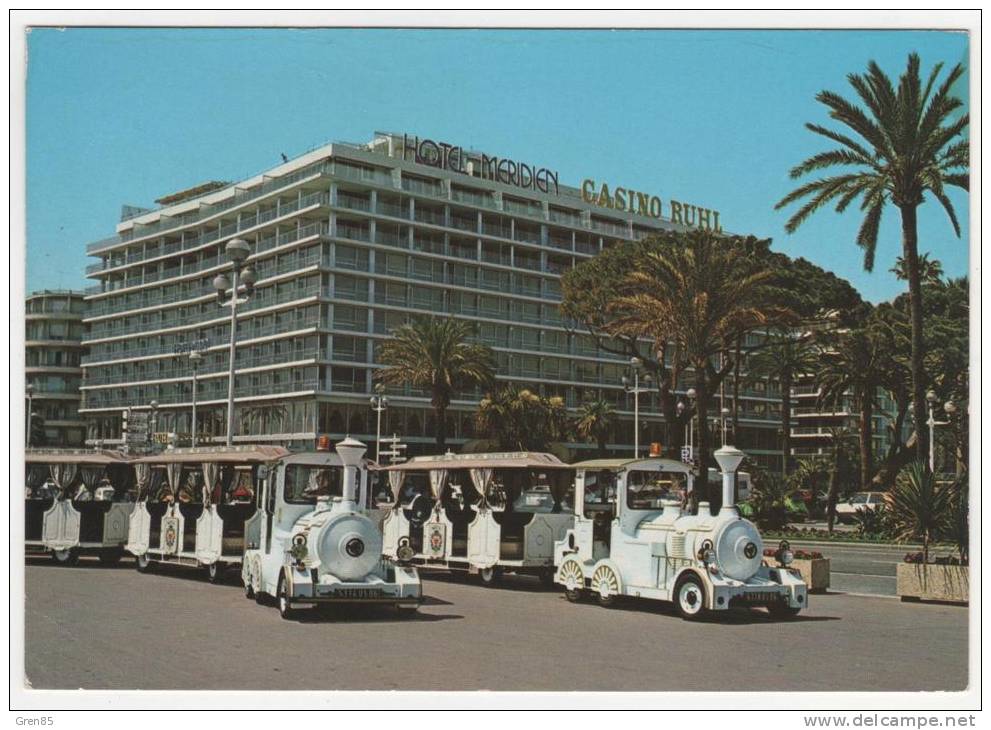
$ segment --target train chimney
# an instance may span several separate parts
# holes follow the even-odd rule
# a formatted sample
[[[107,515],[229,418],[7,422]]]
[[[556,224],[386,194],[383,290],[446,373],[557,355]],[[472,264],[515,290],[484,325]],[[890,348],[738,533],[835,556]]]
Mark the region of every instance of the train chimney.
[[[354,509],[357,497],[356,488],[359,466],[367,448],[363,443],[347,435],[344,441],[337,444],[335,448],[342,461],[344,468],[342,495],[342,503]]]
[[[742,451],[733,446],[725,445],[713,453],[722,473],[722,504],[721,513],[739,515],[734,503],[734,475],[745,455]]]

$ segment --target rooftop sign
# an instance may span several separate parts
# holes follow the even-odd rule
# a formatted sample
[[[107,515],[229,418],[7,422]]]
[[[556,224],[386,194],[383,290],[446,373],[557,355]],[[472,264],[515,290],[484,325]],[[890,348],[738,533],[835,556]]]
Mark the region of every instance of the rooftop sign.
[[[663,209],[660,197],[621,187],[611,188],[604,182],[597,186],[595,179],[585,179],[581,187],[582,199],[587,203],[605,208],[627,212],[661,220]],[[714,210],[672,200],[670,204],[670,219],[672,223],[692,227],[704,228],[718,232],[722,230],[719,220],[719,212]]]
[[[402,160],[412,160],[417,163],[470,176],[477,169],[481,179],[493,181],[529,190],[537,190],[546,194],[552,191],[558,196],[558,173],[549,169],[509,159],[489,156],[483,153],[472,152],[451,144],[403,134]]]

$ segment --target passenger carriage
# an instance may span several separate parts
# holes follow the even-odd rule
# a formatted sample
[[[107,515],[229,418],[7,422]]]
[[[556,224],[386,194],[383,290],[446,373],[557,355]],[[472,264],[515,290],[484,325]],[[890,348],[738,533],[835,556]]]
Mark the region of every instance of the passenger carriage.
[[[568,500],[572,490],[572,468],[551,454],[531,452],[508,453],[452,454],[416,457],[402,464],[378,468],[379,475],[388,481],[391,499],[383,526],[386,555],[394,556],[405,554],[421,567],[477,574],[483,583],[492,584],[505,572],[532,574],[551,582],[554,572],[554,545],[575,522]]]
[[[136,556],[138,571],[145,572],[154,563],[165,563],[204,568],[211,582],[219,581],[226,568],[240,566],[246,546],[245,524],[256,512],[259,467],[289,454],[282,446],[253,446],[181,448],[134,459],[138,497],[131,516],[126,549]]]
[[[667,459],[605,459],[576,463],[575,525],[555,546],[556,582],[563,586],[571,602],[593,594],[603,606],[612,604],[620,595],[672,601],[685,619],[697,618],[707,611],[723,611],[735,605],[766,607],[775,616],[793,616],[808,604],[805,582],[786,567],[792,557],[785,543],[779,546],[774,567],[764,563],[761,537],[753,523],[741,518],[734,504],[732,475],[744,455],[733,447],[724,447],[715,453],[723,469],[723,506],[717,515],[711,515],[709,503],[701,502],[695,515],[683,509],[693,486],[693,476],[687,465]]]
[[[97,555],[103,563],[113,564],[120,560],[127,536],[129,515],[132,506],[128,501],[133,483],[133,471],[125,457],[112,451],[59,450],[30,449],[26,453],[25,538],[26,552],[48,552],[57,563],[73,564],[84,554]]]
[[[363,460],[365,445],[349,438],[337,445],[335,452],[329,450],[329,441],[321,438],[316,452],[285,455],[261,471],[259,486],[259,510],[246,526],[247,543],[242,570],[246,596],[262,602],[269,596],[275,596],[282,618],[292,618],[300,605],[355,603],[392,604],[398,608],[415,610],[423,598],[418,571],[399,556],[384,557],[381,528],[373,510],[368,509],[369,489],[367,462]]]

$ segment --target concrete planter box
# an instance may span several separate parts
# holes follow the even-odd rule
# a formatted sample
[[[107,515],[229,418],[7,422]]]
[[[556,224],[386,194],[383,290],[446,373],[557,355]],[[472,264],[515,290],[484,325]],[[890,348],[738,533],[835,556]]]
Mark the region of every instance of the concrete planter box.
[[[967,604],[969,600],[969,568],[964,566],[909,563],[902,563],[897,565],[896,593],[904,600],[917,600],[938,601]]]
[[[789,567],[798,571],[811,593],[824,593],[830,585],[830,558],[802,559],[795,558]]]

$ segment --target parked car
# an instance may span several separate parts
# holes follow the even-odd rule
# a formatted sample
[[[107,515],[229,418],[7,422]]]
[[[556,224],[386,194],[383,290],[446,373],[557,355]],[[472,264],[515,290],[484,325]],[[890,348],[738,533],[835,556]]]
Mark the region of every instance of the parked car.
[[[851,523],[855,522],[856,515],[859,510],[875,510],[885,504],[885,494],[882,492],[856,492],[848,501],[838,503],[836,507],[836,514],[839,521],[845,523]]]

